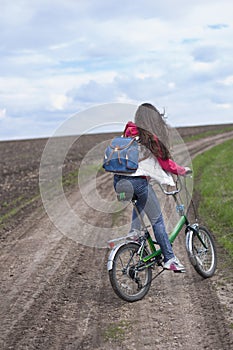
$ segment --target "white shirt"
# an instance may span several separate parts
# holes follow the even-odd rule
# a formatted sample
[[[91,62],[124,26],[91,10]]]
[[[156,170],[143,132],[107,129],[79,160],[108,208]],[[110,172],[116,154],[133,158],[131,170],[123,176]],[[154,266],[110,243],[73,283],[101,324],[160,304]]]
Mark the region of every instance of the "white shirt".
[[[150,152],[149,156],[145,159],[143,155],[144,154],[143,150],[143,146],[142,145],[139,149],[139,159],[143,159],[138,162],[138,168],[135,172],[131,174],[127,174],[127,176],[145,176],[149,177],[153,180],[162,185],[176,186],[172,177],[171,173],[164,171],[158,162],[157,158]]]

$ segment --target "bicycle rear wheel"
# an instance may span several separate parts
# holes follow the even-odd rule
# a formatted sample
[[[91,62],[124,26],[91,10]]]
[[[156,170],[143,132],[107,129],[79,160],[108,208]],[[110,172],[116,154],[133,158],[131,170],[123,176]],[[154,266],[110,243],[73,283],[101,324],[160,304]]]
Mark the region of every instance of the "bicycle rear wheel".
[[[192,256],[195,262],[193,265],[195,269],[202,277],[207,278],[213,276],[216,269],[217,263],[217,256],[215,243],[212,235],[207,229],[203,227],[199,227],[198,232],[194,232],[192,238]]]
[[[138,248],[139,250],[139,245],[135,243],[127,243],[119,248],[119,249],[115,256],[112,269],[109,272],[109,276],[112,287],[116,294],[121,298],[126,301],[131,302],[137,301],[143,298],[148,292],[150,288],[152,277],[152,273],[151,268],[139,268],[140,260],[137,254]]]

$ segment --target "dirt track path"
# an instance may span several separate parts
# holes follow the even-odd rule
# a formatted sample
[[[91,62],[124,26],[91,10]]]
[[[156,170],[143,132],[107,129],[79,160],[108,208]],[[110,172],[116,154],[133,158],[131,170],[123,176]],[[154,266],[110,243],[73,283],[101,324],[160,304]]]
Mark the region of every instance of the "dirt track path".
[[[186,274],[178,275],[167,271],[153,282],[149,294],[141,301],[131,304],[123,302],[115,295],[110,286],[106,269],[106,262],[109,251],[105,249],[89,248],[81,245],[63,236],[50,221],[43,209],[39,208],[1,243],[0,270],[1,268],[0,311],[0,349],[12,349],[68,350],[87,349],[112,350],[119,349],[185,349],[194,350],[199,349],[224,350],[233,348],[232,331],[226,317],[226,306],[220,302],[219,295],[230,293],[230,284],[219,290],[220,270],[213,279],[203,280],[189,264],[182,239],[175,243],[175,251],[187,268]],[[197,141],[187,146],[192,157],[213,145],[222,141],[223,137],[216,136],[204,141]],[[82,209],[89,216],[91,211],[71,195],[70,202],[76,202],[76,210]],[[105,186],[106,193],[110,191],[111,183],[107,182]],[[233,133],[228,133],[226,138],[233,137]]]

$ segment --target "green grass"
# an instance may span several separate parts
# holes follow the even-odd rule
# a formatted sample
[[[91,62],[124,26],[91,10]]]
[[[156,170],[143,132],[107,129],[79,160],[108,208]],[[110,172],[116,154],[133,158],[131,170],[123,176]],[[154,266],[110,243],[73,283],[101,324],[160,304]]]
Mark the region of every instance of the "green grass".
[[[62,185],[66,187],[75,186],[73,185],[78,185],[79,181],[86,183],[91,179],[104,173],[105,172],[101,164],[87,164],[81,167],[81,171],[79,167],[75,170],[71,171],[67,174],[62,176]]]
[[[193,162],[195,179],[196,179],[195,188],[199,193],[201,197],[199,208],[199,214],[205,223],[215,235],[220,244],[228,251],[229,255],[233,258],[233,178],[233,140],[230,140],[221,144],[202,154],[196,157]]]
[[[233,127],[229,126],[228,127],[224,127],[221,129],[211,130],[191,136],[187,136],[182,139],[186,142],[189,142],[205,138],[211,136],[213,136],[227,132],[229,132],[233,130]]]
[[[5,223],[11,219],[28,205],[32,204],[34,202],[40,198],[40,195],[38,194],[33,197],[29,199],[27,199],[22,196],[20,196],[9,203],[4,202],[4,207],[9,208],[13,206],[13,208],[9,209],[4,215],[0,216],[0,227],[3,227]]]
[[[123,341],[125,338],[130,327],[130,323],[127,321],[123,320],[116,323],[112,323],[107,326],[103,333],[104,339],[106,341],[112,341],[116,342]]]
[[[79,172],[77,168],[76,170],[70,172],[66,175],[64,176],[63,174],[62,181],[62,185],[65,186],[69,186],[67,187],[71,186],[79,184],[78,183],[78,176]]]

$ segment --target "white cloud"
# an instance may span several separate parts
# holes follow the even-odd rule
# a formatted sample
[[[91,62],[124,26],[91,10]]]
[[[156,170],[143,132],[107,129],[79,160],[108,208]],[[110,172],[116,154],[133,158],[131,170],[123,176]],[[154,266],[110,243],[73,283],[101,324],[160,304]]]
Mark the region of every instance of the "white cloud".
[[[220,82],[224,85],[229,86],[233,85],[233,75],[229,76],[228,76],[223,80]]]
[[[86,0],[50,0],[16,0],[12,2],[2,0],[0,16],[0,53],[1,57],[0,76],[0,106],[4,106],[11,117],[16,119],[20,128],[19,118],[32,118],[34,123],[39,123],[34,116],[42,116],[46,126],[46,117],[49,131],[56,118],[59,123],[78,110],[94,104],[120,101],[138,103],[148,100],[171,111],[173,124],[180,123],[182,114],[189,117],[184,119],[184,123],[188,124],[192,121],[205,123],[205,115],[209,114],[219,116],[215,106],[224,106],[219,123],[232,120],[232,59],[233,50],[232,39],[233,32],[231,24],[232,20],[233,2],[226,0],[212,0],[189,2],[185,0],[176,0],[176,7],[173,0],[146,0],[142,3],[138,0],[125,2],[122,7],[116,2],[105,0],[94,1]],[[205,111],[199,109],[199,105],[204,106]]]
[[[0,120],[2,120],[6,119],[6,115],[7,117],[6,112],[6,108],[2,108],[4,109],[0,109]]]
[[[228,103],[225,103],[221,104],[216,104],[216,106],[220,109],[224,109],[222,110],[228,109],[232,109],[232,104]]]
[[[51,101],[52,109],[57,110],[64,110],[66,105],[67,105],[68,101],[68,97],[65,95],[52,94],[50,97]]]

